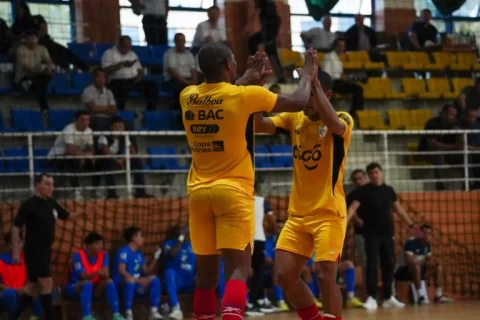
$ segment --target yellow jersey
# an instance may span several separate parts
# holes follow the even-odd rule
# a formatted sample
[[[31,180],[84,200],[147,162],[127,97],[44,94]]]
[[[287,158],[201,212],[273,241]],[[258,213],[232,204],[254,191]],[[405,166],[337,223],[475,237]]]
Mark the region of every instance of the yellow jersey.
[[[250,114],[258,112],[271,112],[277,102],[277,95],[260,86],[238,86],[227,83],[210,84],[204,83],[200,85],[187,87],[180,93],[180,100],[182,111],[182,116],[187,138],[192,155],[192,161],[187,183],[188,192],[201,188],[217,185],[227,185],[238,189],[252,196],[254,192],[254,171],[251,154],[247,147],[246,129]]]
[[[342,217],[346,216],[346,209],[345,193],[343,188],[344,168],[352,130],[354,125],[353,119],[348,113],[342,112],[337,113],[340,120],[345,123],[346,127],[345,133],[341,136],[331,133],[322,121],[311,122],[301,111],[297,113],[284,113],[270,118],[277,128],[277,132],[283,132],[290,136],[293,150],[293,181],[288,210],[290,214],[305,216],[316,215],[324,213],[330,213],[337,214]]]

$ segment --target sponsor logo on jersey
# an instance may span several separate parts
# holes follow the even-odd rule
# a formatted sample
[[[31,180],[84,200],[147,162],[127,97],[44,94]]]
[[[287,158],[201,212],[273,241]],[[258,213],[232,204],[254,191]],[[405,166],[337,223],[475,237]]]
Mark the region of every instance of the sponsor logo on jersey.
[[[220,129],[219,125],[215,124],[194,124],[190,125],[190,132],[197,135],[203,135],[214,134],[219,133]]]
[[[322,155],[320,150],[318,149],[322,146],[319,143],[312,148],[312,150],[303,150],[301,149],[301,145],[295,145],[293,148],[293,158],[302,161],[303,166],[308,170],[315,170],[318,166],[318,161],[321,159]]]
[[[339,118],[345,121],[346,124],[349,125],[351,124],[351,119],[345,114],[342,113],[338,115]]]
[[[202,153],[211,152],[223,152],[224,150],[224,141],[208,141],[204,142],[194,141],[190,148],[192,152]]]
[[[206,106],[219,105],[223,104],[223,99],[216,99],[212,97],[214,96],[205,96],[199,97],[199,95],[197,94],[191,94],[189,98],[186,103],[187,106]]]

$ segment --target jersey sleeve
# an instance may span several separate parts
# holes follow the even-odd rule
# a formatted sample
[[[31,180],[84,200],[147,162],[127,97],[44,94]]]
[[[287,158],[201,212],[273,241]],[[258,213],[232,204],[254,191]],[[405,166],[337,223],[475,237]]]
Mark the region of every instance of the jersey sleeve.
[[[57,201],[53,200],[53,205],[58,214],[58,218],[62,220],[66,220],[69,218],[70,214],[70,213],[61,206]]]
[[[350,139],[351,134],[353,130],[354,125],[354,121],[350,114],[349,114],[345,112],[337,112],[339,120],[345,124],[346,128],[346,129],[343,135],[342,136],[344,139],[349,141]]]
[[[28,217],[29,212],[28,210],[28,206],[26,202],[23,202],[20,206],[18,210],[17,214],[13,222],[14,226],[21,228],[25,224]]]
[[[109,257],[107,252],[105,250],[104,252],[103,263],[102,267],[105,268],[109,268]]]
[[[270,202],[268,199],[264,199],[264,211],[265,215],[269,215],[273,214],[273,211],[271,207]]]
[[[129,256],[127,251],[123,248],[119,250],[118,255],[118,264],[127,264]]]
[[[164,252],[167,252],[172,249],[175,245],[174,240],[169,240],[165,242],[163,249]]]
[[[257,86],[244,86],[244,104],[241,108],[246,108],[249,114],[260,112],[271,112],[275,106],[278,96],[263,87]]]
[[[277,129],[277,131],[283,131],[281,130],[287,131],[289,135],[292,127],[293,119],[293,118],[291,113],[281,113],[281,114],[271,117],[270,118],[273,123]]]
[[[415,250],[415,246],[414,241],[410,240],[407,240],[404,245],[404,253],[408,255],[414,255]]]
[[[85,270],[83,265],[81,261],[80,255],[78,253],[74,253],[72,260],[73,270],[73,272],[76,274],[80,274],[84,272],[85,272]]]
[[[390,188],[392,195],[391,194],[392,198],[392,203],[396,202],[398,200],[397,198],[397,194],[393,187],[390,187]]]
[[[141,253],[139,253],[138,258],[138,262],[140,266],[144,266],[145,264],[145,258],[143,254]]]

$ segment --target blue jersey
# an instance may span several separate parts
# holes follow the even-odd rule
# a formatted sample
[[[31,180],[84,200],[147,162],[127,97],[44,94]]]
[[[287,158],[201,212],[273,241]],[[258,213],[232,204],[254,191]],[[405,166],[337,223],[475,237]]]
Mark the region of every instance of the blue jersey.
[[[411,238],[405,242],[404,248],[404,252],[407,254],[418,256],[427,256],[431,255],[431,248],[430,243],[426,242],[424,242],[420,239],[415,238]]]
[[[166,269],[172,269],[177,271],[177,273],[183,274],[187,276],[193,276],[195,272],[196,257],[195,256],[192,249],[191,242],[184,242],[178,254],[174,257],[168,254],[168,251],[175,247],[179,240],[169,240],[165,242],[164,248],[164,252],[166,252],[165,259],[165,265]]]
[[[75,252],[72,259],[72,272],[70,282],[72,284],[74,284],[80,281],[81,281],[81,279],[80,275],[85,272],[85,267],[82,262],[80,256],[78,252]],[[109,262],[108,255],[104,250],[103,254],[104,254],[102,267],[104,268],[108,268],[109,266]],[[87,255],[87,258],[90,264],[93,265],[97,262],[97,257],[92,257]]]
[[[314,263],[315,254],[313,254],[311,258],[306,262],[306,266],[312,266]]]
[[[121,263],[126,265],[126,272],[130,274],[133,278],[140,278],[143,272],[143,267],[145,263],[144,255],[139,251],[134,251],[127,245],[117,251],[115,258],[113,269],[113,280],[118,283],[123,280],[122,274],[121,276],[118,271],[118,267]]]
[[[270,235],[266,237],[265,246],[265,257],[267,257],[273,260],[274,260],[277,237],[272,235]]]

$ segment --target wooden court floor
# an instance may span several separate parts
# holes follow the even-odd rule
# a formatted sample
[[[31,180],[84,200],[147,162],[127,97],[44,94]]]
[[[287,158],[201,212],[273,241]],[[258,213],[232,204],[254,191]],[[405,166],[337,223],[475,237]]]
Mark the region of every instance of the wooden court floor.
[[[343,319],[346,320],[429,320],[480,320],[480,300],[475,301],[459,301],[449,304],[444,304],[440,305],[434,304],[419,306],[409,305],[403,309],[384,309],[380,308],[376,310],[372,310],[352,309],[344,310]],[[298,318],[294,312],[288,313],[276,313],[264,316],[263,319],[276,320],[297,320]],[[247,319],[255,319],[255,317],[248,317]]]

